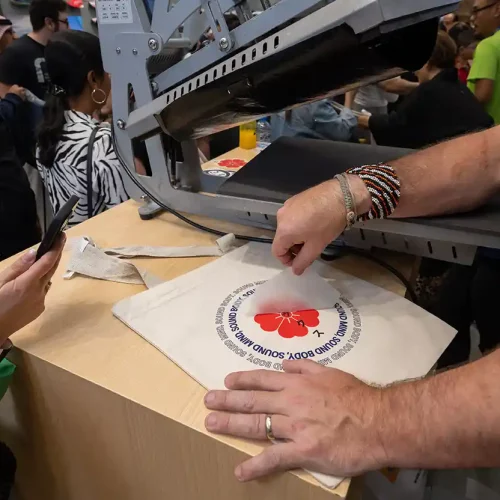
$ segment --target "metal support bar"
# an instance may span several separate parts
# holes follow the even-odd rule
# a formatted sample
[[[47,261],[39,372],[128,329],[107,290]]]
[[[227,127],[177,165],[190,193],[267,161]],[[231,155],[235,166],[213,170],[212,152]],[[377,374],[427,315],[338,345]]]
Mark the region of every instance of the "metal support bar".
[[[304,11],[321,4],[321,0],[281,0],[280,2],[254,19],[233,30],[231,34],[234,41],[233,50],[237,50],[260,38],[280,25],[289,21],[298,16]],[[227,55],[221,52],[217,44],[213,43],[197,52],[187,59],[180,62],[174,67],[161,74],[156,79],[161,92],[172,87],[177,83],[197,73],[199,68],[208,67],[214,64]],[[159,30],[165,40],[168,33],[164,30]],[[368,5],[372,0],[360,0]],[[195,0],[185,0],[190,3]]]
[[[184,48],[190,49],[192,46],[191,40],[188,38],[172,38],[164,45],[168,48],[175,49],[186,49]]]
[[[225,59],[217,66],[212,66],[210,71],[197,75],[193,80],[185,82],[182,87],[162,95],[145,107],[134,110],[130,116],[127,127],[128,133],[131,138],[146,134],[158,127],[158,123],[150,118],[160,114],[167,105],[183,95],[211,82],[216,78],[220,78],[227,73],[227,68],[231,68],[230,71],[236,71],[244,65],[243,60],[257,62],[263,58],[272,56],[274,53],[292,46],[304,39],[314,30],[332,27],[346,21],[346,17],[352,9],[342,10],[334,3],[309,16],[261,41],[242,52],[237,52],[229,59]],[[211,44],[156,78],[160,90],[162,90],[162,78],[165,74],[172,79],[179,78],[178,69],[191,64],[195,67],[202,61],[206,61],[210,59],[206,54],[215,53],[217,58],[221,57],[220,52],[215,44]],[[363,0],[366,9],[372,8],[373,0]],[[259,26],[257,22],[267,13],[263,13],[258,19],[246,24]],[[245,27],[245,25],[231,32],[239,34],[239,30]],[[376,22],[377,16],[372,16],[370,23]],[[387,79],[397,75],[386,75]],[[274,43],[279,38],[279,44]],[[267,49],[263,50],[264,45]],[[196,74],[193,70],[192,74]]]
[[[247,0],[219,0],[219,3],[221,11],[225,13],[230,10],[243,5],[247,4]]]
[[[217,0],[203,0],[203,7],[208,18],[216,44],[223,53],[226,53],[231,51],[233,44],[229,29],[226,22],[222,11]]]
[[[442,238],[440,234],[431,231],[427,234],[416,235],[411,232],[401,234],[398,221],[390,221],[385,231],[374,229],[369,225],[354,228],[342,237],[343,241],[349,246],[369,250],[373,248],[380,248],[422,257],[445,261],[458,264],[469,265],[473,263],[477,249],[477,245],[472,243],[474,238],[461,232],[455,232],[451,234],[446,234],[446,239]],[[465,238],[469,243],[461,243]]]
[[[151,28],[152,31],[160,34],[163,40],[167,41],[173,36],[175,32],[195,11],[200,9],[200,0],[182,0],[169,11],[167,11],[163,2],[160,0],[155,2],[153,17]]]
[[[252,12],[247,3],[243,2],[242,4],[237,7],[236,8],[236,12],[239,20],[241,24],[251,19],[252,17]]]
[[[100,31],[106,70],[112,73],[112,81],[115,121],[116,151],[125,162],[133,178],[156,199],[176,210],[240,222],[264,228],[274,227],[276,214],[281,204],[251,199],[215,195],[214,182],[206,182],[200,168],[199,158],[195,142],[183,144],[185,165],[179,165],[174,180],[169,176],[167,160],[160,135],[148,136],[146,144],[153,175],[149,177],[138,176],[133,169],[134,161],[131,138],[147,134],[159,128],[155,117],[174,99],[196,88],[191,84],[202,74],[204,82],[213,82],[221,73],[218,68],[231,60],[231,70],[238,71],[245,64],[297,44],[339,24],[346,23],[358,34],[379,26],[387,28],[387,21],[413,24],[426,15],[435,16],[449,5],[456,4],[455,0],[335,0],[324,7],[325,0],[282,0],[275,4],[263,0],[265,11],[253,20],[246,4],[236,0],[180,0],[175,3],[164,0],[156,0],[151,26],[144,8],[143,0],[131,0],[131,16],[118,23],[114,21],[102,26]],[[410,237],[418,243],[412,253],[429,251],[429,242],[434,255],[448,252],[439,245],[451,243],[452,251],[470,261],[476,242],[476,234],[449,233],[416,224],[392,221],[390,227],[372,225],[365,230],[374,246],[399,247]],[[173,65],[166,71],[155,77],[156,88],[165,94],[153,101],[151,76],[148,72],[148,60],[151,56],[165,55],[165,48],[181,50],[193,45],[210,25],[217,40],[188,58]],[[223,14],[234,8],[245,18],[245,23],[229,33],[235,44],[226,53],[221,50],[221,40],[229,35]],[[129,114],[128,84],[132,84],[136,98],[137,110]],[[483,241],[479,237],[477,245],[500,248],[500,240]],[[137,188],[130,181],[127,187],[136,198]],[[246,51],[255,49],[256,57],[249,57]],[[261,49],[266,42],[270,46],[265,50]],[[269,43],[270,37],[278,42]],[[183,30],[182,39],[179,33],[182,26]]]

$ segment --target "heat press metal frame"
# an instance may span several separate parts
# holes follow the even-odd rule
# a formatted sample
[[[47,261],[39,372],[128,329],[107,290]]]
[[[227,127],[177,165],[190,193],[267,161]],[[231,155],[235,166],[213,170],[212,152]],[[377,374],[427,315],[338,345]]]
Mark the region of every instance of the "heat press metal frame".
[[[281,0],[273,5],[265,2],[266,9],[256,18],[248,19],[239,27],[230,32],[222,14],[235,7],[242,18],[249,18],[249,10],[244,0],[181,0],[176,3],[166,0],[156,0],[151,22],[142,0],[122,0],[131,11],[128,19],[101,25],[100,34],[105,67],[112,75],[113,106],[116,147],[127,166],[134,165],[131,139],[153,135],[145,140],[153,173],[153,177],[143,177],[128,169],[136,183],[127,178],[127,187],[137,200],[144,194],[136,187],[138,183],[163,203],[177,211],[199,214],[268,229],[276,228],[275,215],[281,204],[238,197],[215,195],[223,180],[203,174],[195,141],[191,140],[182,143],[184,162],[173,165],[166,156],[159,136],[153,134],[160,129],[159,114],[170,104],[184,95],[212,82],[228,72],[237,71],[245,64],[251,64],[343,23],[348,24],[357,35],[376,28],[387,32],[449,12],[458,4],[458,0],[423,0],[417,3],[413,0]],[[474,234],[400,221],[374,221],[344,234],[344,242],[357,247],[384,247],[413,254],[468,264],[473,261],[477,245],[500,249],[500,237]],[[155,56],[170,57],[177,62],[153,77],[148,72],[148,60]],[[179,60],[210,26],[215,36],[214,41],[188,58]],[[143,217],[160,210],[157,204],[149,201],[140,211]],[[399,69],[363,82],[367,84],[397,75]],[[133,88],[137,109],[129,109],[129,85]]]

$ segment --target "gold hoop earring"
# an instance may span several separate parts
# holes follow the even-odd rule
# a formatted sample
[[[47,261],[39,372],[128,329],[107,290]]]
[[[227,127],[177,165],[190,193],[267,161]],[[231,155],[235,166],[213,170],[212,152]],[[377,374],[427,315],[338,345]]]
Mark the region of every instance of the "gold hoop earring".
[[[92,99],[95,104],[102,105],[106,102],[107,98],[107,95],[102,89],[98,88],[93,90],[91,95]],[[103,97],[102,98],[101,100],[100,100],[96,98],[96,94],[97,92],[101,92]]]

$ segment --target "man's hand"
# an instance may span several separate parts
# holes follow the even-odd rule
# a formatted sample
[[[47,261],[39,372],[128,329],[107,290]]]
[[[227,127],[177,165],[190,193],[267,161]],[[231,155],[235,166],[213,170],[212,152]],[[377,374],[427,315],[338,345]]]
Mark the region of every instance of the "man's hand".
[[[500,467],[500,389],[498,383],[500,372],[500,349],[492,354],[460,368],[421,380],[400,383],[381,389],[369,387],[348,374],[318,365],[310,361],[284,362],[285,373],[257,371],[227,376],[226,385],[230,391],[211,391],[204,400],[208,409],[217,411],[207,416],[206,427],[212,432],[254,439],[266,439],[265,416],[271,415],[274,435],[281,443],[268,448],[260,455],[247,461],[236,469],[236,476],[243,481],[259,478],[269,473],[301,467],[314,471],[343,476],[350,476],[385,467],[412,469],[443,469],[496,468]]]
[[[319,185],[289,199],[278,212],[277,216],[278,226],[272,249],[273,253],[284,265],[292,266],[295,274],[300,275],[318,258],[325,248],[329,244],[343,232],[346,226],[346,209],[344,200],[338,180],[331,180]],[[371,210],[371,197],[363,181],[358,176],[349,176],[349,182],[359,216]]]
[[[9,93],[14,94],[21,98],[23,100],[27,99],[26,98],[26,91],[24,88],[17,85],[12,85],[14,86],[11,86],[8,92]]]
[[[48,290],[50,281],[58,266],[61,256],[66,236],[62,235],[55,247],[35,263],[36,252],[30,251],[24,255],[9,268],[0,273],[0,339],[2,343],[11,335],[36,319],[45,309],[44,301]]]
[[[209,414],[206,420],[206,430],[215,433],[262,440],[266,440],[265,421],[266,415],[272,415],[273,433],[280,443],[266,448],[260,455],[249,460],[237,467],[235,473],[240,481],[253,480],[275,472],[299,468],[340,476],[354,476],[367,471],[377,470],[387,465],[387,459],[375,425],[382,397],[382,390],[367,386],[352,376],[340,371],[323,367],[311,361],[284,361],[283,366],[286,373],[267,371],[255,371],[229,375],[226,379],[226,386],[230,391],[213,391],[208,393],[205,399],[206,408],[217,412]]]

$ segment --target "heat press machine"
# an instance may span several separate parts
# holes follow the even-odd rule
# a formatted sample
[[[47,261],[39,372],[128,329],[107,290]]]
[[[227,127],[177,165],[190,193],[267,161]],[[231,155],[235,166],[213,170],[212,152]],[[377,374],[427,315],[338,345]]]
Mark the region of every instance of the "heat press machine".
[[[105,67],[112,77],[114,135],[116,151],[128,175],[128,187],[137,199],[143,197],[146,203],[139,211],[146,218],[162,208],[190,214],[199,214],[268,229],[275,229],[277,211],[287,198],[352,166],[396,159],[409,152],[404,150],[306,140],[280,139],[228,180],[203,174],[196,140],[252,120],[399,75],[405,70],[419,70],[428,59],[434,46],[440,16],[456,9],[459,2],[455,0],[178,0],[99,0],[97,6],[101,44]],[[417,255],[470,264],[478,246],[500,248],[500,211],[494,206],[482,212],[460,217],[411,220],[372,221],[345,233],[343,243],[360,248],[383,247]],[[142,148],[147,154],[151,175],[139,175],[133,166],[136,148]],[[230,11],[238,16],[240,25],[230,30],[224,14]],[[204,34],[206,40],[198,50],[193,50]]]

